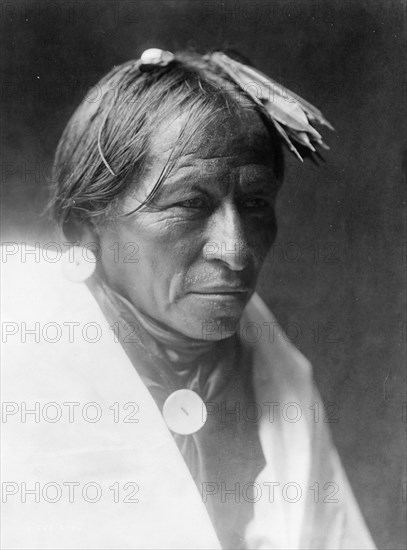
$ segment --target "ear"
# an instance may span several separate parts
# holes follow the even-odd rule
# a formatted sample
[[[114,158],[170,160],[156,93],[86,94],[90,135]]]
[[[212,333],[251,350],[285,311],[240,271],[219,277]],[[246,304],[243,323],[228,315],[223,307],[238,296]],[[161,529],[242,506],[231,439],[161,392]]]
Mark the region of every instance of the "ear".
[[[88,248],[92,248],[93,246],[97,249],[99,246],[100,238],[99,240],[99,235],[96,229],[93,225],[86,225],[81,228],[81,235],[79,241],[80,245]]]
[[[87,224],[81,223],[77,221],[70,220],[63,229],[64,234],[68,241],[75,245],[82,246],[88,248],[95,247],[97,250],[100,241],[98,232],[93,224]]]

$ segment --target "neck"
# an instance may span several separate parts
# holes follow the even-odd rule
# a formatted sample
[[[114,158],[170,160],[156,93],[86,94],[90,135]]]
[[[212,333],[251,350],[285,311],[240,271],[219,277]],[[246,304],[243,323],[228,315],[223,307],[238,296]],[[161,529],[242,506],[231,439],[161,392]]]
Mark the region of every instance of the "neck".
[[[179,355],[180,358],[185,357],[186,360],[190,356],[195,356],[210,352],[217,348],[221,342],[191,338],[160,322],[139,310],[125,298],[114,291],[110,291],[116,294],[115,298],[120,301],[123,305],[148,333],[163,347],[167,350],[171,350]]]
[[[123,319],[130,323],[136,321],[145,332],[156,341],[159,346],[164,349],[169,358],[180,363],[189,363],[201,355],[212,354],[225,353],[233,343],[233,336],[220,341],[199,339],[191,338],[160,322],[136,308],[130,301],[110,287],[101,277],[96,276],[94,283],[99,286],[104,294],[115,307]]]

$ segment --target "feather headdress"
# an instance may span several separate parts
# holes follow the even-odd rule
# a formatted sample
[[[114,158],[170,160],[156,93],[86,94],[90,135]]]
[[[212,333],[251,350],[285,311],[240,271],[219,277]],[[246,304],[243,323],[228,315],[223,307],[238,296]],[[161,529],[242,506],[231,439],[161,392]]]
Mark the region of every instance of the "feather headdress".
[[[314,153],[316,152],[314,145],[318,145],[326,149],[330,148],[323,142],[321,134],[309,123],[318,123],[326,126],[332,130],[334,129],[317,108],[272,79],[254,68],[231,58],[223,52],[218,51],[210,54],[210,59],[214,63],[267,113],[282,138],[292,152],[302,161],[303,159],[293,141],[299,143]]]

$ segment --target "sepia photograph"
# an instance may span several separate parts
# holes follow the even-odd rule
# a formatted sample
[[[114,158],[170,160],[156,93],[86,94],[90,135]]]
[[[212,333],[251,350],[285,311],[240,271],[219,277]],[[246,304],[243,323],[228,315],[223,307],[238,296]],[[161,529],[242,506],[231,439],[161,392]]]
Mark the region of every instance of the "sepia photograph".
[[[407,543],[407,334],[406,279],[407,256],[406,208],[407,2],[403,0],[16,0],[0,2],[1,39],[1,548],[5,550],[236,550],[405,550]]]

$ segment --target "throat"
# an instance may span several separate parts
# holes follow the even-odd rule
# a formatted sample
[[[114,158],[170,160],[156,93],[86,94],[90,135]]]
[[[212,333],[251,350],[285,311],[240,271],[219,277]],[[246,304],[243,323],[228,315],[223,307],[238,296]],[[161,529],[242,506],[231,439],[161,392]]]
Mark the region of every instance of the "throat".
[[[205,339],[195,339],[187,336],[159,322],[150,316],[140,311],[131,303],[125,298],[116,293],[115,299],[122,305],[122,311],[127,317],[129,316],[139,324],[143,330],[147,332],[159,345],[164,351],[170,360],[172,362],[184,365],[193,362],[202,356],[217,353],[223,353],[229,346],[228,342],[225,346],[225,341],[216,341]]]
[[[211,363],[216,363],[218,360],[234,353],[236,346],[236,336],[231,336],[222,340],[196,339],[189,337],[174,329],[156,320],[138,309],[126,298],[107,284],[100,275],[95,275],[88,283],[89,288],[104,311],[109,321],[118,322],[122,333],[118,338],[124,345],[132,339],[131,343],[145,348],[149,355],[164,356],[171,364],[173,369],[184,371],[188,369],[194,370],[194,365],[204,362],[208,368]],[[134,338],[130,338],[129,331],[133,333]]]

